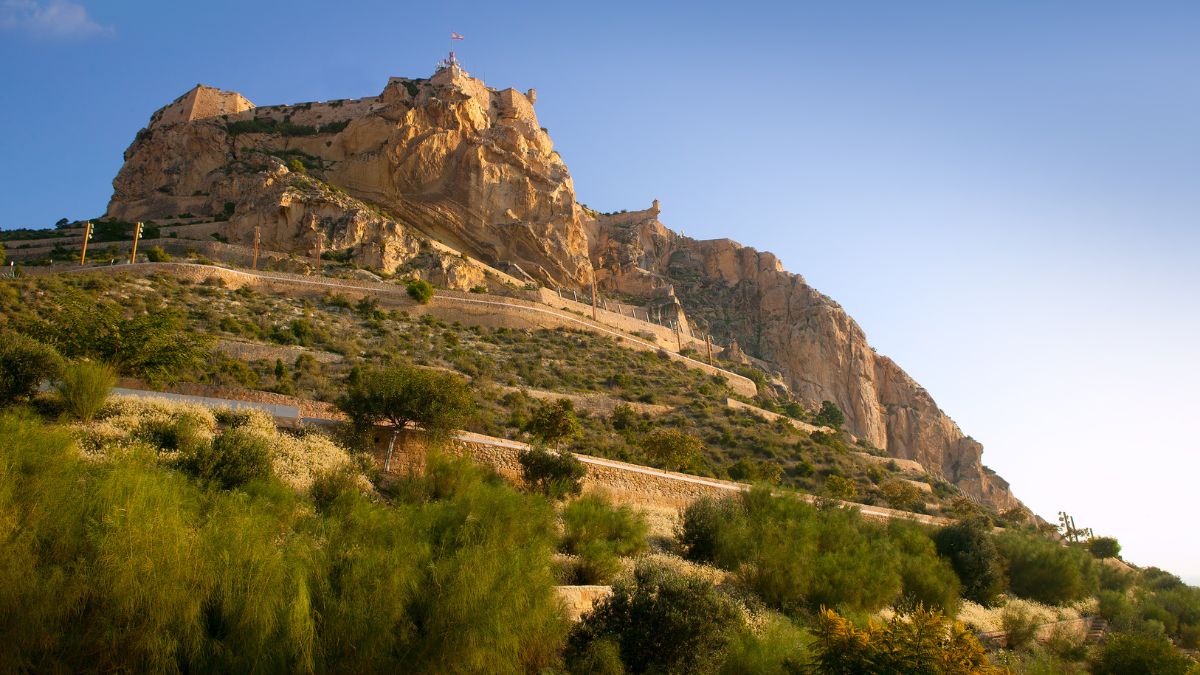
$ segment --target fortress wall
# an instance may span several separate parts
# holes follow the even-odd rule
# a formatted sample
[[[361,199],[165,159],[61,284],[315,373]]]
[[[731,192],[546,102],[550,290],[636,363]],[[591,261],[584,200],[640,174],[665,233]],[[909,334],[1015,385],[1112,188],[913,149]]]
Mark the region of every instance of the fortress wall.
[[[151,120],[151,124],[177,124],[227,115],[234,115],[254,108],[253,104],[239,93],[198,85],[171,104],[155,113]]]
[[[257,108],[256,115],[261,118],[269,117],[281,121],[288,115],[292,124],[317,127],[334,122],[346,121],[365,116],[379,104],[379,97],[368,97],[361,99],[347,99],[322,102],[308,102],[289,105],[282,105]]]

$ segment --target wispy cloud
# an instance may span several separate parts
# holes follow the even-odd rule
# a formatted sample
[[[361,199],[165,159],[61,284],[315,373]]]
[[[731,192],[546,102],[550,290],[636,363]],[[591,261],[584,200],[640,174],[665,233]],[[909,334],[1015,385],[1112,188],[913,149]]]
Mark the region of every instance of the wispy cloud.
[[[88,37],[113,33],[113,28],[102,25],[94,20],[83,5],[67,0],[52,0],[45,2],[41,0],[0,0],[0,30],[20,31],[35,37],[64,38]]]

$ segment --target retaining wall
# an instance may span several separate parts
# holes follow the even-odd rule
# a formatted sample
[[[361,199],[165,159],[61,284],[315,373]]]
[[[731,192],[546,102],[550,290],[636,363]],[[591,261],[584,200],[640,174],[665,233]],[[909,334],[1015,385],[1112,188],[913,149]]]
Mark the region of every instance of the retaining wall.
[[[429,313],[442,318],[491,327],[535,328],[560,327],[593,332],[613,337],[624,346],[638,350],[659,352],[692,368],[723,377],[734,391],[745,396],[757,395],[755,383],[745,377],[688,357],[587,318],[574,315],[530,300],[440,289],[428,305],[421,305],[410,298],[403,286],[388,283],[318,277],[276,272],[238,270],[215,266],[170,262],[126,264],[59,270],[74,273],[99,272],[122,272],[145,275],[165,272],[198,284],[217,278],[228,287],[250,286],[286,295],[304,294],[317,297],[332,292],[352,297],[372,297],[389,306],[402,307],[415,314]],[[51,270],[39,270],[34,273],[49,273]]]

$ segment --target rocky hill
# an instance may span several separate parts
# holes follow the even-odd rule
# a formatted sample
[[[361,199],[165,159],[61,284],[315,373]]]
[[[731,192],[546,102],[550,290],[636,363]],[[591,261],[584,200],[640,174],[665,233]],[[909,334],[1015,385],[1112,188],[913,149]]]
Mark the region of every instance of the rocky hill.
[[[535,91],[493,90],[452,63],[427,79],[392,78],[378,97],[257,108],[241,95],[199,85],[156,113],[127,150],[107,216],[125,221],[166,219],[186,214],[222,221],[221,236],[233,243],[250,244],[257,230],[264,248],[299,254],[333,253],[388,273],[416,273],[456,288],[470,288],[490,265],[498,276],[582,291],[591,286],[652,302],[677,298],[689,319],[778,372],[792,393],[812,407],[831,399],[846,413],[848,429],[896,457],[921,461],[988,506],[1003,510],[1019,504],[1004,481],[981,465],[982,446],[967,436],[899,366],[871,349],[862,330],[836,303],[784,269],[774,256],[726,240],[699,241],[678,235],[660,223],[658,208],[615,214],[599,214],[577,203],[571,176],[534,113]]]

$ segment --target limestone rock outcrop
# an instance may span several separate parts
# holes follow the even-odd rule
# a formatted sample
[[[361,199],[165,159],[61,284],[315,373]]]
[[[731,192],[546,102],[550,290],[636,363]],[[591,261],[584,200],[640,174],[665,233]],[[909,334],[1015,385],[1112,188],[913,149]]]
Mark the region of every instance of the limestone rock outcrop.
[[[321,250],[383,272],[413,274],[453,288],[468,289],[503,271],[517,278],[586,292],[590,284],[644,301],[658,315],[687,331],[689,319],[726,345],[736,340],[738,359],[778,373],[794,395],[814,407],[831,399],[846,413],[848,430],[899,458],[916,460],[959,486],[967,494],[995,508],[1006,509],[1018,504],[1005,482],[981,464],[981,446],[966,435],[898,365],[871,349],[862,330],[837,303],[810,287],[801,276],[785,272],[776,257],[726,240],[698,241],[677,235],[660,222],[658,204],[640,211],[600,214],[577,203],[571,176],[534,113],[535,91],[493,90],[452,64],[427,79],[391,78],[378,97],[257,108],[240,94],[199,86],[154,114],[126,152],[107,214],[126,221],[160,219],[186,214],[223,221],[221,232],[231,243],[250,244],[257,229],[266,248],[310,257]]]
[[[449,66],[428,80],[392,78],[379,96],[356,100],[254,108],[240,95],[200,86],[156,113],[125,154],[125,163],[116,178],[108,216],[125,220],[164,219],[184,213],[228,219],[230,234],[244,234],[251,224],[271,223],[263,243],[302,254],[313,251],[313,230],[332,227],[328,213],[308,213],[301,219],[294,202],[278,205],[284,213],[273,213],[257,194],[231,190],[239,176],[262,173],[272,157],[304,171],[310,178],[372,205],[399,228],[437,241],[501,269],[515,265],[538,278],[573,287],[590,279],[586,234],[579,220],[571,177],[537,120],[529,94],[490,89],[458,68]],[[346,247],[378,244],[376,239],[341,238],[337,243]],[[355,226],[348,231],[370,234],[372,229]],[[365,264],[376,262],[370,256],[356,259]]]

